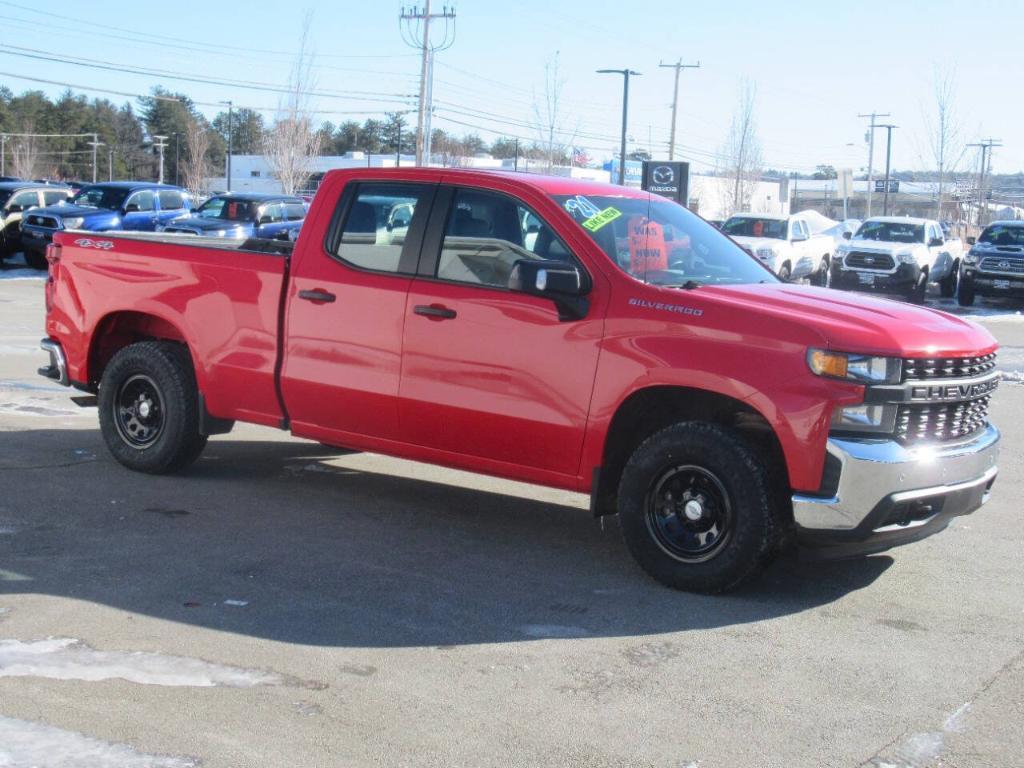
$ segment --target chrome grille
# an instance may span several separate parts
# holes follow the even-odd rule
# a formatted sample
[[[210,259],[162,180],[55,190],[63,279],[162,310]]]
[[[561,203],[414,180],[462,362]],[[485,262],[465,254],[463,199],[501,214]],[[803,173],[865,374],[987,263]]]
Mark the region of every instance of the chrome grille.
[[[1015,256],[1008,256],[1001,255],[997,256],[988,256],[982,259],[978,268],[984,271],[998,272],[1012,274],[1024,274],[1024,258]]]
[[[903,382],[920,380],[967,378],[977,376],[994,369],[996,365],[996,354],[992,353],[984,356],[961,358],[909,358],[903,360]]]
[[[894,268],[895,263],[891,255],[886,254],[851,251],[844,257],[844,262],[847,267],[863,269],[890,270]]]
[[[965,402],[928,405],[902,405],[898,408],[896,423],[896,438],[907,443],[928,440],[949,440],[968,436],[984,427],[986,423],[990,396],[986,396]]]
[[[904,442],[953,440],[971,435],[985,426],[991,395],[984,396],[951,403],[912,403],[902,404],[898,407],[896,421],[896,438]],[[989,373],[996,367],[996,353],[980,356],[949,358],[908,358],[903,360],[903,382],[907,382],[970,379]]]

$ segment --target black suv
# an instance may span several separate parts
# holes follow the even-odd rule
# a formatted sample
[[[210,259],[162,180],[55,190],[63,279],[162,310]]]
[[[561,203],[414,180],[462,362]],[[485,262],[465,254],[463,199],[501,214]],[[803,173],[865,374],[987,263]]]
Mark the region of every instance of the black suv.
[[[996,221],[988,225],[977,239],[968,237],[967,242],[971,247],[962,262],[958,295],[958,303],[962,306],[972,306],[976,296],[1009,297],[1024,298],[1024,221]]]

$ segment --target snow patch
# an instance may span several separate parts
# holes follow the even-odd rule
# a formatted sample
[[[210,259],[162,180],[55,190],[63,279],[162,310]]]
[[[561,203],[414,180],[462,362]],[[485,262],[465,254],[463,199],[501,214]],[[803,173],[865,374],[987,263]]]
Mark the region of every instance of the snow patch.
[[[278,675],[257,670],[216,664],[193,658],[167,655],[152,652],[98,651],[76,639],[68,638],[52,638],[28,643],[15,640],[0,640],[0,677],[36,677],[61,680],[97,681],[119,679],[144,685],[206,687],[220,686],[241,688],[262,685],[280,685],[288,682]]]
[[[538,638],[552,638],[556,639],[575,638],[588,636],[592,633],[583,628],[572,626],[542,624],[538,625],[531,624],[520,627],[520,632],[526,636]]]
[[[190,758],[151,755],[142,753],[127,745],[106,742],[77,733],[38,723],[0,716],[0,766],[7,768],[148,768],[194,768],[199,764]]]
[[[1020,384],[1024,383],[1024,371],[1012,370],[1001,370],[1000,373],[1001,377],[1001,381],[1010,384]]]
[[[970,703],[965,703],[947,718],[941,731],[928,732],[912,734],[894,748],[890,756],[874,758],[870,764],[876,768],[922,768],[933,763],[941,754],[945,747],[946,734],[960,732],[964,729],[963,718],[970,709]]]

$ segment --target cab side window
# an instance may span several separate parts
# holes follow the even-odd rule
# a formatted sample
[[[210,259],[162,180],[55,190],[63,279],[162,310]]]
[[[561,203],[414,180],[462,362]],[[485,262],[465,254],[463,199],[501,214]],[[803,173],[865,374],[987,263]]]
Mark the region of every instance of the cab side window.
[[[261,208],[258,217],[260,223],[279,223],[285,221],[284,212],[284,207],[282,203],[271,203]]]
[[[423,202],[428,202],[433,190],[432,185],[370,182],[359,184],[354,198],[348,208],[334,254],[343,261],[358,268],[382,272],[411,274],[415,272],[416,253],[406,253],[407,235],[414,222],[427,215],[429,206]]]
[[[154,211],[154,193],[150,190],[142,190],[130,196],[126,202],[125,208],[126,212],[130,209],[134,211]]]
[[[158,194],[160,208],[162,211],[173,210],[179,210],[185,207],[182,193],[170,190],[160,190]]]
[[[573,261],[571,253],[549,225],[522,204],[502,194],[477,190],[459,189],[455,194],[448,218],[436,275],[437,279],[503,288],[507,287],[513,264],[520,259],[543,259]]]
[[[288,221],[297,221],[302,220],[306,217],[306,212],[304,204],[296,202],[288,202],[284,204],[285,218]]]
[[[68,198],[68,192],[63,190],[44,190],[43,194],[44,202],[46,206],[54,205],[67,200]]]
[[[39,206],[38,193],[36,190],[20,192],[13,195],[9,203],[8,207],[17,206],[22,210],[26,210]]]

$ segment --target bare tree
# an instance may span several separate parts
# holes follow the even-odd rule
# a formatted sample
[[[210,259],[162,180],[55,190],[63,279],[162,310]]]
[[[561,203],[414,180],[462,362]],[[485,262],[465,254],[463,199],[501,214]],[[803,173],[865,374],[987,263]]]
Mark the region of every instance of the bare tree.
[[[199,196],[204,190],[205,180],[211,175],[211,166],[209,154],[211,144],[210,131],[207,125],[202,121],[193,118],[187,123],[185,136],[186,144],[186,152],[182,170],[185,187],[195,196]]]
[[[39,142],[35,136],[16,136],[11,142],[11,166],[13,174],[16,178],[29,179],[37,177],[37,168],[40,158]],[[35,128],[35,123],[31,120],[25,120],[20,123],[17,133],[32,134]]]
[[[728,136],[720,154],[725,165],[725,174],[733,181],[732,190],[728,190],[725,195],[726,211],[727,215],[749,208],[756,184],[760,179],[763,159],[760,140],[758,136],[755,116],[756,96],[756,84],[744,79],[740,86],[739,102],[733,116]]]
[[[928,149],[937,170],[937,183],[936,218],[941,219],[944,194],[944,185],[947,175],[955,175],[963,159],[966,150],[962,127],[955,110],[956,89],[956,79],[955,72],[952,68],[942,69],[936,67],[934,74],[934,112],[925,115],[925,121],[928,133]]]
[[[264,156],[273,173],[279,180],[285,194],[293,194],[307,183],[313,172],[315,159],[319,154],[322,135],[314,126],[313,116],[309,103],[310,92],[314,86],[313,66],[313,56],[308,47],[308,35],[312,16],[307,12],[303,26],[298,55],[288,83],[288,91],[281,99],[274,124],[266,133],[264,141]]]
[[[556,51],[555,55],[545,63],[544,91],[540,99],[534,92],[534,108],[535,124],[540,144],[544,151],[547,172],[551,171],[557,160],[567,157],[571,149],[570,144],[575,136],[576,130],[565,131],[564,118],[560,107],[562,94],[567,81],[561,77],[559,67],[560,53]],[[569,136],[568,142],[563,138]]]

